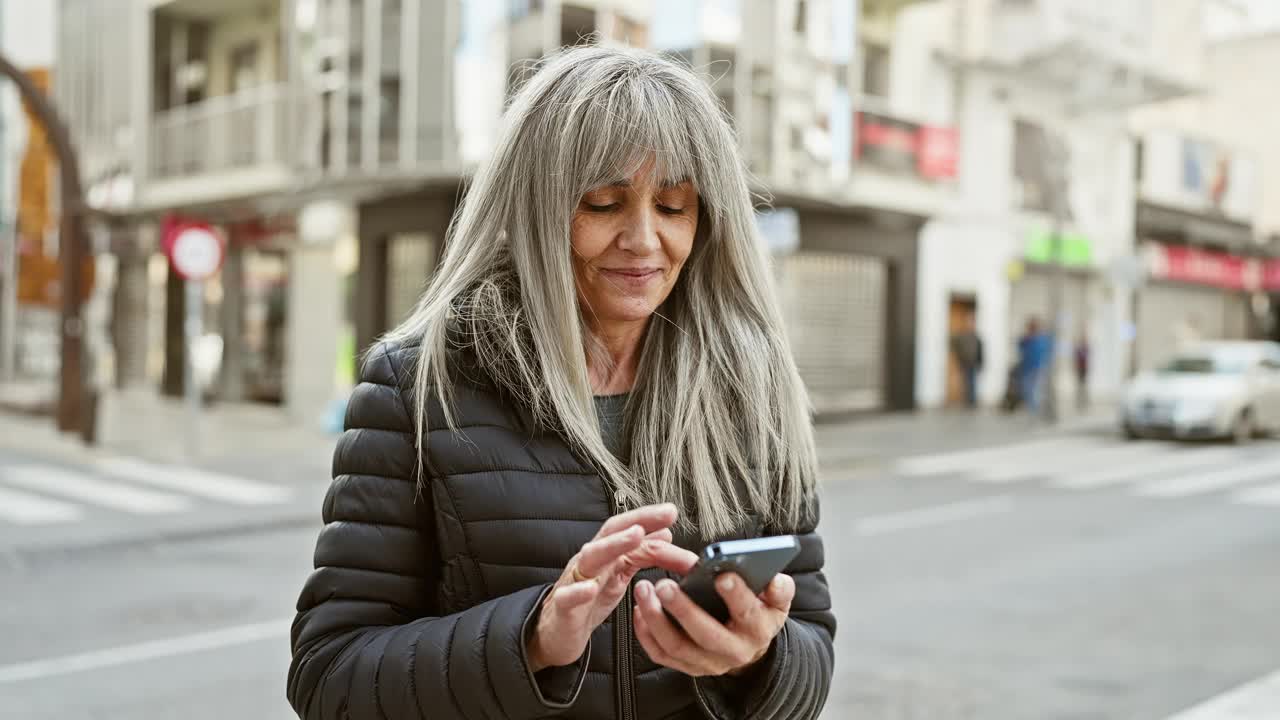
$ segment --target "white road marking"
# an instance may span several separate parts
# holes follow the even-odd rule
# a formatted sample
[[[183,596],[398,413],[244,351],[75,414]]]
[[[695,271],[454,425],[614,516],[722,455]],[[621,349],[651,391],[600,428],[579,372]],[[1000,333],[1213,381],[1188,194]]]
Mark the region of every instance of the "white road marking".
[[[1280,506],[1280,483],[1238,490],[1231,495],[1232,502],[1240,504],[1267,506]]]
[[[907,476],[922,476],[965,471],[981,467],[990,462],[1017,457],[1041,455],[1061,448],[1079,448],[1082,444],[1081,439],[1060,437],[1028,442],[944,453],[902,458],[895,465],[896,474]]]
[[[1229,459],[1238,454],[1238,450],[1226,448],[1212,449],[1171,449],[1165,456],[1135,465],[1122,464],[1099,468],[1085,473],[1055,478],[1050,482],[1055,487],[1075,490],[1097,488],[1126,482],[1160,474],[1196,469],[1216,464]]]
[[[1149,481],[1138,485],[1134,490],[1135,494],[1148,497],[1177,498],[1213,492],[1249,483],[1265,480],[1273,480],[1280,476],[1280,461],[1273,457],[1264,461],[1237,465],[1223,469],[1204,473],[1198,473],[1167,479]]]
[[[858,534],[865,536],[872,536],[939,525],[1007,512],[1013,508],[1013,501],[1009,496],[999,495],[972,500],[866,517],[856,520],[855,529]]]
[[[0,666],[0,685],[59,676],[146,661],[241,645],[288,636],[293,618],[287,618],[129,645],[29,662]]]
[[[0,468],[0,481],[5,483],[86,503],[137,514],[156,514],[182,511],[190,508],[190,502],[182,497],[131,487],[78,472],[51,466],[21,465]]]
[[[126,458],[114,458],[101,460],[95,466],[103,473],[126,480],[131,480],[161,488],[234,504],[249,505],[277,504],[288,500],[292,493],[288,488],[198,469],[176,466],[162,466]]]
[[[1094,468],[1099,465],[1133,461],[1152,454],[1154,446],[1123,445],[1107,442],[1092,445],[1063,448],[1049,454],[1040,454],[1002,462],[974,471],[972,479],[987,483],[1009,483],[1032,478],[1061,477],[1067,473]]]
[[[70,522],[80,519],[83,514],[78,507],[70,504],[15,490],[0,487],[0,518],[21,525],[40,525]]]
[[[1178,448],[1162,443],[1135,444],[1125,446],[1103,447],[1099,451],[1081,453],[1078,458],[1072,458],[1058,466],[1050,468],[1048,472],[1039,474],[1047,476],[1047,481],[1052,485],[1102,470],[1114,469],[1118,467],[1140,468],[1179,452]]]
[[[1280,670],[1241,686],[1193,707],[1171,716],[1166,720],[1274,720],[1280,717]]]

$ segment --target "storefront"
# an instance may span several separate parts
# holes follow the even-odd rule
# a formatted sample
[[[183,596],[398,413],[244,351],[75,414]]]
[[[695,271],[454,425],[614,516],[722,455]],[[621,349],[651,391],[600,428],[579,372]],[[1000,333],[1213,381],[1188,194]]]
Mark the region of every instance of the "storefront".
[[[1140,193],[1135,220],[1140,253],[1148,280],[1137,293],[1134,312],[1136,369],[1150,368],[1178,349],[1200,340],[1241,339],[1263,337],[1270,326],[1270,261],[1261,256],[1262,247],[1254,241],[1252,219],[1257,202],[1256,167],[1246,152],[1171,131],[1154,131],[1143,136]]]
[[[776,258],[780,298],[789,337],[799,370],[818,414],[835,415],[856,412],[914,409],[918,234],[924,218],[880,211],[847,212],[810,208],[797,210],[800,241],[795,252]]]
[[[1247,257],[1184,246],[1147,242],[1142,250],[1150,280],[1138,293],[1136,305],[1136,363],[1139,368],[1148,369],[1160,363],[1170,354],[1199,341],[1264,338],[1270,325],[1271,304],[1269,294],[1280,291],[1280,261]]]

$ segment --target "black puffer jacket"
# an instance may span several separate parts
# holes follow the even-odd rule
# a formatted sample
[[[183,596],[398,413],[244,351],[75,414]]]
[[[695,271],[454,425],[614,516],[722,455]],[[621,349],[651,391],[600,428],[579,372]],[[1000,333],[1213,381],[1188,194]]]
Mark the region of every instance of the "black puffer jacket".
[[[534,430],[527,414],[472,372],[457,384],[457,419],[463,438],[447,429],[438,409],[429,417],[428,490],[416,493],[411,378],[416,348],[383,345],[371,351],[348,407],[346,427],[333,461],[334,480],[323,506],[324,526],[315,549],[315,569],[302,591],[293,633],[287,696],[299,715],[308,720],[531,720],[535,718],[630,719],[808,720],[817,717],[826,697],[832,672],[834,620],[822,567],[824,550],[813,528],[745,528],[742,536],[794,531],[801,536],[803,551],[789,570],[798,586],[790,618],[757,673],[751,679],[709,678],[697,680],[651,663],[631,633],[628,598],[593,636],[587,654],[578,665],[530,674],[524,656],[524,636],[543,598],[575,552],[615,510],[607,484],[572,453],[558,435]]]

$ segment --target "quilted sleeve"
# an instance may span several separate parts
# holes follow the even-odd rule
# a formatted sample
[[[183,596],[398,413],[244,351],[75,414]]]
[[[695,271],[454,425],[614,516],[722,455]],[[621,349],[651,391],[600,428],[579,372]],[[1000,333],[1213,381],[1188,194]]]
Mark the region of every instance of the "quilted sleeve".
[[[370,352],[348,406],[345,431],[338,444],[333,461],[334,479],[323,505],[323,525],[315,551],[315,567],[302,590],[291,635],[292,654],[286,696],[302,720],[485,720],[499,717],[520,720],[556,716],[573,705],[585,676],[586,656],[577,663],[576,675],[558,698],[543,692],[528,666],[524,642],[549,585],[534,586],[443,617],[434,608],[439,573],[431,509],[420,504],[430,502],[430,493],[416,492],[414,434],[398,350],[383,345]]]
[[[768,530],[766,534],[797,534],[802,550],[784,572],[793,577],[797,588],[789,617],[766,656],[750,675],[753,682],[745,684],[733,677],[707,677],[694,680],[694,688],[704,715],[713,720],[815,720],[821,712],[829,692],[834,666],[834,638],[836,627],[827,581],[822,571],[824,560],[823,542],[816,531],[819,509],[815,497],[806,516],[812,519],[799,528]]]

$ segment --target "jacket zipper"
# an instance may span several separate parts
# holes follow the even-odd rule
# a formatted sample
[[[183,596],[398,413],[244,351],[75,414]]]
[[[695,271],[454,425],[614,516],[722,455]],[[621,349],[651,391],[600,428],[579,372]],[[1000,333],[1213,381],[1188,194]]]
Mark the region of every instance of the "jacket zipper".
[[[614,642],[615,694],[617,701],[617,720],[633,720],[635,716],[635,704],[632,656],[632,638],[630,630],[633,620],[632,615],[633,593],[631,584],[629,584],[619,605],[614,612]],[[616,515],[626,511],[625,501],[614,494],[613,502]]]

